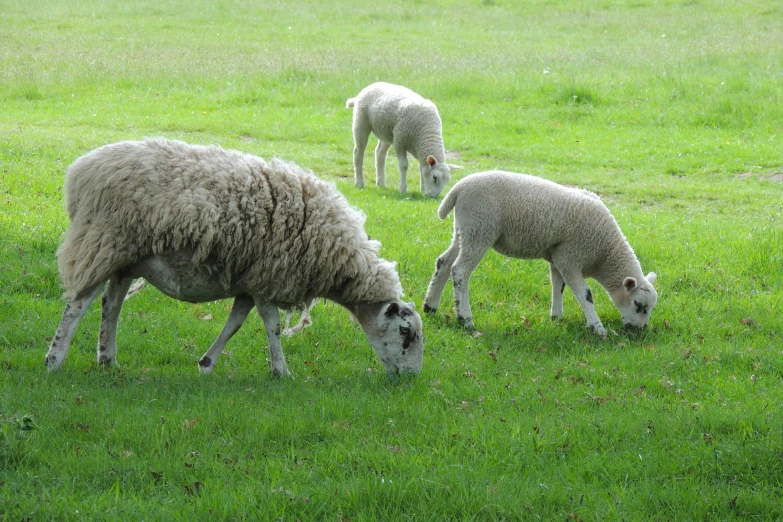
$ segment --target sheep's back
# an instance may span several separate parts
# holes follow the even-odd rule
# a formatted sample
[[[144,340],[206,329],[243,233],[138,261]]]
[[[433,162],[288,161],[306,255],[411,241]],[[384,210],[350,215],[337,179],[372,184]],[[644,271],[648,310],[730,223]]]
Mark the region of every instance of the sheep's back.
[[[325,257],[343,262],[364,245],[363,220],[357,218],[337,190],[292,164],[276,160],[269,163],[257,157],[215,147],[201,147],[168,140],[149,140],[142,142],[125,142],[106,146],[85,155],[73,164],[66,177],[66,201],[71,224],[58,253],[61,276],[67,292],[72,295],[106,279],[115,271],[150,255],[183,248],[194,249],[194,263],[207,263],[224,273],[226,285],[240,278],[270,299],[297,303],[329,285],[340,267],[321,262]]]

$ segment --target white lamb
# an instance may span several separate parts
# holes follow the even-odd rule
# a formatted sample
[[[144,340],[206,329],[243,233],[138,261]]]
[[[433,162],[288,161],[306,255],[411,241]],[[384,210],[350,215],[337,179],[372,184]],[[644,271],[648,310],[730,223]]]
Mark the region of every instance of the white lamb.
[[[466,176],[445,195],[437,214],[442,220],[455,208],[453,240],[451,246],[439,257],[426,296],[424,310],[433,313],[439,306],[443,289],[451,274],[454,282],[454,298],[458,320],[469,328],[474,328],[469,299],[469,281],[471,274],[490,247],[507,256],[528,259],[544,259],[549,262],[552,288],[551,317],[556,319],[563,314],[563,292],[566,284],[570,287],[585,314],[588,326],[599,334],[605,335],[606,331],[595,311],[592,295],[584,277],[591,277],[601,284],[619,310],[626,326],[645,327],[657,300],[657,294],[652,284],[656,278],[655,272],[644,276],[636,256],[620,230],[615,220],[598,196],[588,191],[566,187],[538,177],[501,171],[489,171]]]
[[[421,192],[428,196],[437,197],[450,180],[450,171],[461,167],[445,163],[445,150],[442,137],[441,120],[435,104],[404,87],[378,81],[366,87],[355,97],[347,100],[346,107],[354,107],[353,122],[355,183],[357,187],[364,188],[363,167],[364,155],[370,133],[375,134],[379,141],[375,150],[376,170],[376,186],[385,187],[385,162],[389,148],[393,145],[400,169],[400,179],[399,192],[407,192],[406,172],[408,167],[407,152],[411,153],[420,163]]]
[[[200,371],[209,374],[227,342],[238,330],[254,306],[264,321],[274,375],[290,375],[281,349],[279,308],[301,306],[317,297],[329,298],[348,309],[357,319],[388,372],[420,372],[423,353],[422,322],[412,303],[401,302],[402,289],[394,264],[378,257],[379,242],[369,240],[363,228],[364,218],[334,187],[291,163],[275,160],[267,162],[258,157],[213,146],[191,146],[181,142],[160,139],[107,145],[78,158],[68,170],[65,183],[66,204],[71,224],[57,253],[60,274],[69,302],[46,357],[49,370],[61,367],[75,331],[91,302],[109,281],[102,303],[102,315],[98,345],[98,363],[115,363],[117,322],[124,298],[134,278],[141,277],[171,298],[196,303],[234,297],[234,303],[224,329],[199,362]]]

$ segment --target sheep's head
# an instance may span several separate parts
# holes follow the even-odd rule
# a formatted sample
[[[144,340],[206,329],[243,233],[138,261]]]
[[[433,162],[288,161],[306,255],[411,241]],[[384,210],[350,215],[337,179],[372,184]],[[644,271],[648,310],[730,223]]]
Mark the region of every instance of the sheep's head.
[[[653,285],[657,277],[655,273],[651,272],[640,281],[633,277],[626,277],[623,282],[622,288],[613,295],[612,297],[621,314],[626,328],[630,327],[641,328],[645,327],[648,322],[653,308],[656,304],[657,300],[657,293]]]
[[[406,303],[396,300],[381,305],[377,312],[370,315],[363,320],[360,316],[360,321],[367,337],[389,374],[396,374],[407,372],[418,374],[421,370],[423,358],[423,334],[421,318],[415,310],[412,302]]]
[[[422,176],[421,175],[422,185],[421,190],[424,195],[432,197],[437,197],[449,182],[451,178],[449,173],[453,170],[461,169],[461,166],[452,165],[444,162],[438,162],[435,157],[430,155],[425,162],[420,165]]]

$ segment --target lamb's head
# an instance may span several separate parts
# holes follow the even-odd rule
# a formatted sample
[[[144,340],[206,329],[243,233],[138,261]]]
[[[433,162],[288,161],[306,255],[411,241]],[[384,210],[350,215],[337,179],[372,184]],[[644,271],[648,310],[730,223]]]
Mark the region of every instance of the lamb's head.
[[[423,194],[432,197],[437,197],[449,182],[451,178],[449,173],[453,170],[461,169],[463,167],[437,161],[435,157],[431,155],[424,162],[420,164],[422,185],[421,188]]]
[[[622,288],[615,292],[611,297],[621,314],[626,328],[642,328],[646,326],[648,322],[653,308],[657,301],[657,293],[653,285],[657,277],[655,273],[651,272],[640,281],[633,277],[626,277],[623,282]]]
[[[397,374],[405,372],[420,373],[423,359],[423,337],[422,322],[419,314],[415,310],[412,302],[406,303],[398,300],[394,300],[378,306],[372,306],[371,313],[356,315],[367,337],[389,374]]]

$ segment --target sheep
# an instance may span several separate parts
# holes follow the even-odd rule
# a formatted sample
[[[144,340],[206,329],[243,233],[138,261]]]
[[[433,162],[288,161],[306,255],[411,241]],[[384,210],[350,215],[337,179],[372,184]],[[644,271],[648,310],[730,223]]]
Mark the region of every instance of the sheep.
[[[266,329],[272,372],[274,376],[290,376],[280,343],[280,307],[287,309],[305,304],[317,297],[329,298],[353,313],[389,374],[404,372],[420,373],[423,355],[422,322],[412,303],[401,302],[402,289],[395,264],[378,257],[380,242],[369,240],[364,230],[364,214],[351,207],[336,188],[295,165],[278,159],[267,162],[256,156],[214,146],[195,146],[159,138],[106,145],[80,157],[68,169],[65,182],[65,196],[70,225],[57,252],[58,268],[68,303],[45,360],[50,371],[61,368],[73,336],[88,307],[108,281],[102,300],[102,313],[97,354],[99,365],[116,364],[116,334],[118,319],[125,296],[134,278],[142,278],[171,298],[194,303],[233,298],[233,306],[222,332],[198,362],[201,373],[210,373],[225,346],[255,305]]]
[[[463,168],[445,163],[445,151],[442,137],[441,120],[435,104],[407,88],[383,82],[377,82],[366,87],[355,97],[347,100],[346,107],[354,108],[353,121],[355,185],[360,188],[364,188],[363,167],[364,155],[370,132],[374,133],[379,140],[375,150],[376,170],[376,186],[385,187],[385,161],[389,149],[393,144],[398,160],[400,175],[399,193],[407,192],[406,176],[408,164],[407,153],[411,153],[420,163],[421,192],[427,196],[437,197],[450,180],[450,171]]]
[[[471,274],[490,247],[506,256],[527,259],[544,259],[549,262],[552,290],[551,319],[561,318],[563,311],[563,292],[566,285],[572,290],[585,315],[589,328],[605,337],[606,331],[595,311],[592,295],[584,277],[591,277],[602,285],[621,314],[626,327],[645,327],[658,299],[654,285],[656,274],[643,275],[639,262],[612,215],[597,195],[585,190],[566,187],[538,177],[501,171],[488,171],[470,175],[459,181],[445,196],[438,209],[438,216],[443,220],[455,208],[453,240],[450,247],[439,257],[425,297],[424,312],[435,312],[439,305],[443,289],[451,274],[454,282],[454,299],[458,321],[471,330],[474,326],[469,300],[469,281]]]

